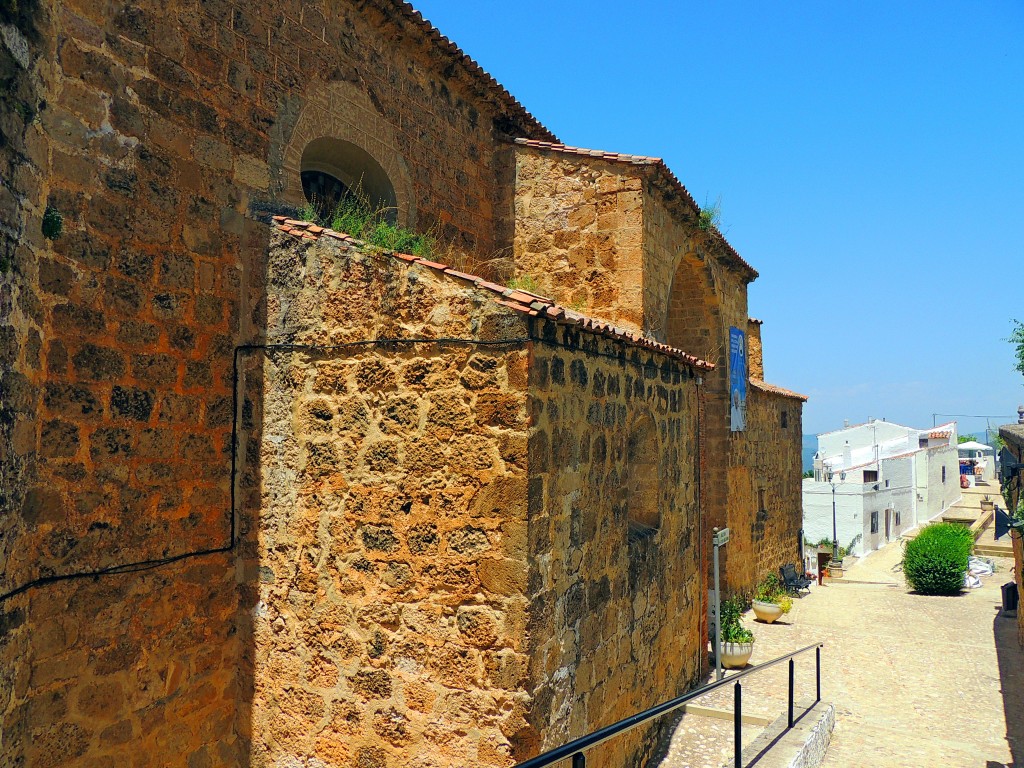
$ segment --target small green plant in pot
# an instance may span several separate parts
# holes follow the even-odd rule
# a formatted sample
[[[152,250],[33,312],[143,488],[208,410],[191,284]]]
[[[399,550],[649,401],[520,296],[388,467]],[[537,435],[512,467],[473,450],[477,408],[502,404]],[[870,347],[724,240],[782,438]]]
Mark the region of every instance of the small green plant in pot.
[[[752,603],[753,610],[758,620],[767,623],[772,623],[792,609],[792,601],[778,577],[775,573],[770,573],[758,584]]]
[[[752,653],[754,638],[753,633],[742,625],[741,619],[744,608],[744,601],[738,597],[731,597],[720,604],[721,620],[722,664],[725,668],[733,669],[745,667]]]

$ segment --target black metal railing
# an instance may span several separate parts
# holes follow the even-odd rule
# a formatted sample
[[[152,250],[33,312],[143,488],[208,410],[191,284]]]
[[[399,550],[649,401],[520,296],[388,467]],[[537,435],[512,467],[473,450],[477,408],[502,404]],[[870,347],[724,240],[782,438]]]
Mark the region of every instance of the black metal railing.
[[[816,658],[815,679],[816,703],[821,700],[821,649],[824,643],[816,643],[737,673],[718,681],[714,682],[619,721],[521,763],[515,768],[544,768],[571,757],[571,768],[586,768],[586,751],[608,740],[673,711],[693,700],[730,684],[734,686],[734,713],[735,767],[741,768],[742,740],[742,687],[739,679],[789,660],[788,711],[788,729],[794,726],[794,688],[795,678],[794,657],[814,649]]]

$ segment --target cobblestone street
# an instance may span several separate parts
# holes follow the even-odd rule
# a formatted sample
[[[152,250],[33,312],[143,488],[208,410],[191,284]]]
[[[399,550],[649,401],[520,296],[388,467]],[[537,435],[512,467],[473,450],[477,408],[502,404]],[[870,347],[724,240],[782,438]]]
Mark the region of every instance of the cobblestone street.
[[[1024,654],[1017,643],[1015,619],[1000,616],[1001,586],[1011,579],[1012,559],[996,558],[997,573],[982,580],[984,586],[955,597],[927,597],[908,593],[899,565],[903,545],[895,542],[851,566],[842,582],[813,587],[810,595],[798,600],[783,622],[764,626],[747,614],[744,621],[755,633],[754,665],[815,642],[823,641],[822,698],[837,705],[837,724],[824,764],[825,768],[899,767],[927,765],[979,768],[1024,766]],[[686,715],[677,731],[677,741],[661,768],[724,764],[731,753],[731,722]],[[780,665],[744,680],[744,713],[774,717],[786,711],[786,665]],[[806,654],[796,665],[797,697],[813,695],[813,654]],[[701,706],[732,710],[732,690],[730,686],[698,701]],[[703,749],[691,749],[685,744],[703,742]]]

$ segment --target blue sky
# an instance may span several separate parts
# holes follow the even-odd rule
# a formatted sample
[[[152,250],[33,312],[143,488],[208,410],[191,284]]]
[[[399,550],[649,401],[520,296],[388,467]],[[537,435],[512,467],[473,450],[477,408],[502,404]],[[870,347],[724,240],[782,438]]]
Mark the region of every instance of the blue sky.
[[[750,288],[750,313],[763,320],[767,380],[811,395],[804,413],[804,432],[818,432],[873,417],[928,427],[934,413],[979,414],[1007,424],[1024,398],[1024,378],[1013,371],[1010,317],[1024,318],[1024,4],[1017,0],[977,2],[723,2],[709,3],[524,0],[514,3],[413,0],[417,9],[486,69],[567,144],[663,157],[699,202],[722,200],[722,228],[733,246],[762,273]],[[961,431],[984,429],[985,420],[961,420]]]

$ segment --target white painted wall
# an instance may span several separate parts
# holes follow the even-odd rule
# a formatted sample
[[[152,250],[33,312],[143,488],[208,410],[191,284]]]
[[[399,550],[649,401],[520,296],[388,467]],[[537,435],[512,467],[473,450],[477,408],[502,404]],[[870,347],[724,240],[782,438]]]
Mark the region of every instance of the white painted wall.
[[[955,425],[946,425],[934,431],[948,431],[951,437],[929,438],[928,432],[885,422],[875,422],[819,436],[819,453],[831,458],[836,468],[836,525],[840,546],[850,546],[851,554],[862,556],[880,548],[915,526],[939,516],[961,499]],[[832,486],[822,478],[803,480],[804,534],[812,543],[832,536]],[[864,481],[867,470],[878,472],[877,480]],[[872,512],[877,514],[877,529],[872,532]],[[850,467],[841,480],[838,469],[843,466]],[[929,445],[922,449],[922,439]]]
[[[807,477],[803,482],[804,537],[814,543],[826,538],[831,542],[833,535],[832,503],[833,499],[831,484],[825,482],[819,482]],[[849,481],[836,483],[836,525],[840,546],[847,546],[859,535],[863,541],[864,522],[864,496],[861,491],[864,484],[855,482]]]

